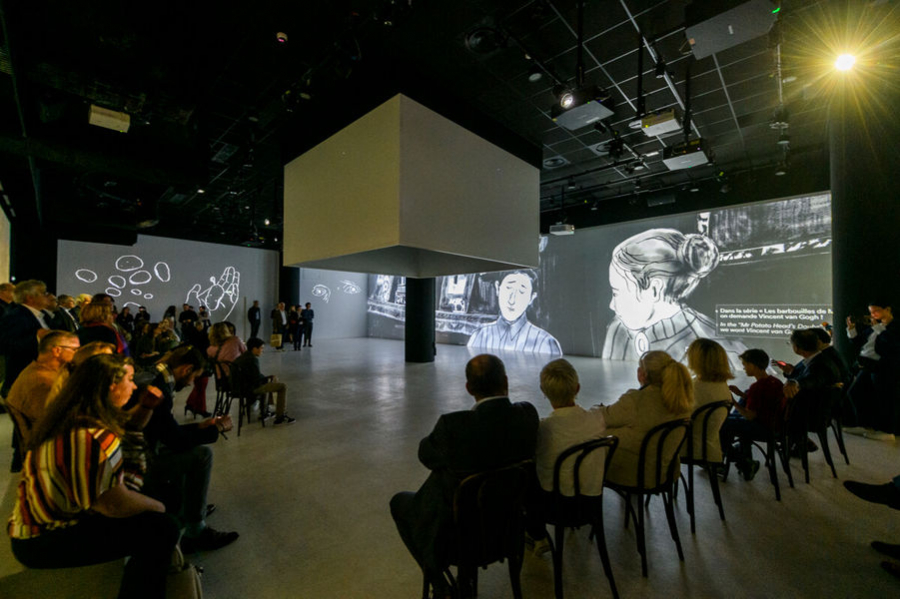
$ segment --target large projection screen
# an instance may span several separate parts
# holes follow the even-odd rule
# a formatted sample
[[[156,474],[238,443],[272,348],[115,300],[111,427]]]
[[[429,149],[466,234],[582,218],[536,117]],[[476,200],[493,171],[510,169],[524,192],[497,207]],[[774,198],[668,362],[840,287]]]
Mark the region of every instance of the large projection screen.
[[[62,240],[58,244],[57,292],[72,295],[104,292],[113,296],[118,308],[129,306],[135,313],[138,306],[145,306],[154,322],[160,320],[168,306],[173,305],[180,311],[183,303],[189,303],[196,309],[200,304],[207,305],[213,322],[228,320],[234,323],[243,338],[249,333],[246,315],[254,300],[259,300],[266,314],[276,304],[279,266],[278,253],[274,251],[147,236],[141,235],[134,247]],[[270,319],[263,318],[265,333]]]
[[[757,347],[780,359],[793,359],[786,341],[791,329],[832,323],[831,244],[831,201],[828,192],[811,195],[650,219],[578,231],[574,236],[541,238],[539,269],[438,278],[437,323],[439,341],[486,350],[502,349],[550,354],[573,354],[633,361],[646,350],[662,349],[681,360],[689,342],[700,336],[715,339],[724,345],[737,368],[737,355],[746,348]],[[403,331],[405,282],[403,278],[372,274],[369,283],[369,336],[399,338]]]

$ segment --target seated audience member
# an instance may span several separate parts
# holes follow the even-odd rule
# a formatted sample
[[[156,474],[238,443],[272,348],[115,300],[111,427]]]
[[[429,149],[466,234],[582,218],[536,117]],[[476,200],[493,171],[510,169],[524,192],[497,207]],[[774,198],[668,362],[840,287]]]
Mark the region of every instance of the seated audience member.
[[[151,318],[149,314],[144,306],[139,306],[137,314],[135,314],[134,319],[134,325],[136,329],[141,321],[147,323],[151,322]]]
[[[466,390],[475,400],[475,408],[441,415],[431,433],[420,442],[418,456],[421,463],[432,472],[417,493],[402,492],[395,495],[390,502],[391,512],[403,541],[434,589],[434,597],[451,598],[450,588],[442,573],[448,561],[447,551],[452,525],[452,498],[460,482],[469,475],[516,463],[534,457],[539,421],[537,411],[529,402],[511,403],[508,397],[508,383],[503,362],[494,355],[482,354],[471,359],[466,366]]]
[[[45,320],[43,310],[49,305],[46,285],[40,280],[26,280],[17,284],[15,290],[15,303],[0,322],[0,352],[5,358],[5,377],[0,394],[5,397],[20,372],[37,358],[39,338],[50,331],[49,325]]]
[[[769,357],[762,349],[749,349],[742,353],[740,358],[746,374],[756,380],[745,392],[733,385],[728,388],[741,400],[732,402],[736,412],[732,412],[725,421],[720,433],[721,445],[746,480],[752,480],[759,468],[759,462],[752,459],[752,440],[765,440],[770,432],[778,432],[783,418],[784,404],[783,384],[779,379],[768,374],[766,369],[769,363]],[[740,447],[739,452],[732,449],[735,438],[739,439]]]
[[[553,413],[540,421],[535,456],[536,484],[529,492],[527,503],[528,531],[534,554],[539,555],[551,550],[544,522],[553,489],[553,476],[556,460],[563,451],[578,444],[603,436],[605,425],[598,408],[587,410],[576,404],[576,397],[580,389],[578,374],[572,365],[565,359],[557,359],[547,364],[540,373],[540,388],[553,408]],[[595,452],[589,455],[581,472],[581,494],[597,496],[602,494],[603,474],[605,452]],[[563,468],[560,475],[560,492],[566,496],[574,496],[574,480],[571,468]],[[595,476],[589,478],[584,475],[589,472]]]
[[[725,401],[732,402],[732,396],[726,381],[734,378],[726,350],[714,340],[700,338],[693,341],[687,349],[688,367],[696,376],[693,382],[694,398],[694,410],[713,402]],[[707,442],[706,452],[707,460],[711,462],[722,462],[723,456],[718,433],[727,416],[727,411],[718,410],[715,414],[711,415],[707,427]],[[703,433],[702,426],[696,426],[693,431],[693,452],[695,459],[701,459],[703,455],[702,446]],[[682,451],[683,456],[687,456],[687,446]]]
[[[121,330],[128,336],[132,336],[134,333],[134,318],[130,311],[130,306],[124,306],[116,318],[116,322]]]
[[[159,355],[163,355],[172,350],[182,343],[174,330],[174,326],[169,319],[163,319],[157,326],[154,332],[154,349]]]
[[[89,565],[129,556],[118,595],[120,599],[163,599],[166,595],[166,577],[178,535],[177,525],[159,501],[129,489],[123,483],[123,460],[121,444],[125,415],[121,410],[135,388],[130,360],[121,356],[93,356],[75,370],[39,425],[33,430],[32,445],[26,457],[13,514],[8,526],[13,555],[28,568],[63,568]]]
[[[206,390],[209,378],[209,367],[207,366],[202,373],[195,378],[192,390],[186,401],[185,410],[185,415],[190,411],[195,417],[199,415],[207,418],[212,414],[206,410]],[[203,322],[195,319],[192,323],[185,325],[185,340],[200,351],[201,355],[206,355],[210,344]]]
[[[220,379],[227,379],[230,373],[229,365],[241,355],[247,351],[247,347],[241,339],[235,335],[233,324],[226,322],[213,324],[209,332],[209,346],[207,350],[207,356],[215,361],[216,377]]]
[[[39,345],[38,357],[19,374],[6,399],[6,405],[14,419],[20,432],[23,446],[30,446],[32,430],[45,413],[48,399],[54,383],[60,372],[73,358],[74,352],[80,348],[78,336],[72,333],[61,331],[52,331],[43,337]]]
[[[251,338],[247,343],[247,351],[240,356],[231,364],[235,372],[233,376],[236,389],[240,393],[248,395],[265,395],[266,399],[260,407],[260,418],[269,418],[268,405],[272,403],[271,395],[276,394],[276,407],[274,425],[291,424],[296,420],[285,413],[286,393],[286,385],[278,381],[276,375],[266,376],[261,374],[258,359],[262,355],[265,344],[260,338]]]
[[[820,327],[814,327],[809,330],[816,336],[818,344],[818,348],[823,358],[832,362],[840,377],[840,381],[842,385],[846,386],[850,383],[851,375],[849,369],[843,358],[837,350],[832,344],[832,338],[828,331]]]
[[[132,353],[140,367],[145,368],[152,365],[160,357],[160,353],[156,349],[156,339],[160,333],[157,326],[145,321],[136,321],[137,325],[136,334],[136,340],[134,344]]]
[[[95,355],[102,354],[115,354],[115,346],[111,344],[103,342],[95,341],[82,346],[74,352],[72,359],[59,370],[55,380],[47,396],[46,403],[48,407],[60,392],[72,372],[89,358]]]
[[[900,510],[900,474],[889,482],[882,484],[871,484],[854,481],[847,481],[843,483],[846,489],[863,500],[873,503],[886,505],[896,510]],[[900,560],[900,544],[893,544],[880,541],[872,541],[871,547],[881,553],[896,560]],[[883,561],[881,564],[882,568],[897,578],[900,578],[900,564],[896,561]]]
[[[855,422],[848,423],[858,426],[845,427],[844,431],[871,439],[893,441],[895,432],[900,432],[900,326],[893,320],[892,309],[888,302],[880,301],[868,305],[872,326],[858,328],[851,318],[847,319],[847,333],[859,352],[857,360],[859,369],[848,390],[848,397],[855,410]]]
[[[203,368],[203,357],[194,347],[184,346],[172,351],[156,364],[152,386],[159,389],[163,396],[161,404],[155,408],[143,431],[151,457],[151,465],[145,480],[147,494],[160,497],[165,496],[171,486],[181,493],[181,506],[178,512],[180,521],[185,530],[181,545],[185,552],[219,549],[239,538],[237,532],[219,532],[206,525],[207,496],[212,466],[212,451],[207,445],[216,442],[220,434],[231,430],[231,416],[219,416],[195,423],[179,425],[173,415],[174,393],[190,385]]]
[[[667,353],[660,351],[649,351],[641,357],[636,377],[641,385],[639,390],[629,390],[610,406],[600,406],[600,412],[603,416],[607,427],[605,434],[618,436],[619,440],[618,448],[611,461],[606,480],[622,485],[634,486],[638,484],[638,471],[640,448],[645,436],[653,427],[669,421],[690,418],[694,405],[692,381],[688,369],[671,358]],[[647,456],[645,467],[645,483],[650,481],[656,470],[655,454]],[[662,464],[662,473],[666,471],[668,464]]]
[[[85,345],[93,341],[100,341],[116,345],[116,352],[129,357],[130,353],[127,343],[113,323],[115,318],[113,307],[112,298],[105,294],[97,294],[91,298],[91,302],[82,307],[80,314],[81,327],[78,331],[80,342]]]

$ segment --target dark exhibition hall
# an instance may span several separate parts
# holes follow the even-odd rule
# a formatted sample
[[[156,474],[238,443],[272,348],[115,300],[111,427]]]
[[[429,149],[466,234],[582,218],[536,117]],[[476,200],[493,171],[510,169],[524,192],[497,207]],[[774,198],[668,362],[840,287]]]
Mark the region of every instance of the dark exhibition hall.
[[[19,599],[374,598],[887,597],[900,589],[900,325],[892,321],[900,293],[900,176],[900,5],[894,0],[382,0],[130,3],[105,0],[0,0],[0,501],[9,540],[0,544],[0,596]]]

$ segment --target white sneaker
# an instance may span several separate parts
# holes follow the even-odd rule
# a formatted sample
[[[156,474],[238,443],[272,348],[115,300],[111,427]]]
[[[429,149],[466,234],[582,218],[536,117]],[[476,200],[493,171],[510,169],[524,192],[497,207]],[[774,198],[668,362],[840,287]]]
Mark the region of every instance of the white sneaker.
[[[864,437],[868,439],[876,440],[893,442],[895,439],[895,435],[890,433],[880,431],[870,430],[865,433]]]

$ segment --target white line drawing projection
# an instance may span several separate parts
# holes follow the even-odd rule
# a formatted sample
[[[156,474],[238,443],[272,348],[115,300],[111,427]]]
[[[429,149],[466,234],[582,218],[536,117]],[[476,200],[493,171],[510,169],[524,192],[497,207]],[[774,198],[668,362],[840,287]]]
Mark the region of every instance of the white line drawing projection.
[[[328,304],[331,294],[330,288],[322,284],[318,284],[313,287],[311,291],[312,295],[316,297],[321,298]]]
[[[135,288],[130,290],[133,295],[139,296],[142,295],[143,292],[139,289]]]
[[[168,264],[164,262],[157,262],[154,268],[154,272],[159,280],[163,282],[169,282],[171,278],[171,272],[170,268]]]
[[[92,283],[97,281],[98,277],[97,273],[91,270],[82,268],[75,271],[75,275],[77,279],[83,282],[88,283]]]
[[[361,288],[356,284],[349,280],[340,280],[340,285],[336,288],[346,294],[352,295],[356,295],[361,293]]]
[[[209,310],[211,321],[216,322],[227,320],[238,302],[240,286],[240,274],[233,266],[227,266],[218,280],[213,275],[209,278],[210,286],[204,289],[199,283],[193,285],[187,294],[185,304],[205,306]]]
[[[154,298],[153,294],[149,293],[148,293],[144,295],[144,298],[149,300]]]
[[[144,270],[139,270],[132,273],[129,277],[129,282],[134,285],[143,285],[149,283],[152,279],[152,275],[148,271]]]
[[[140,269],[144,264],[143,260],[139,257],[135,255],[124,255],[117,258],[115,265],[117,270],[124,272],[129,272]]]
[[[112,297],[117,297],[121,296],[121,290],[114,287],[110,287],[105,290],[106,294]]]
[[[126,281],[124,277],[117,275],[113,275],[108,278],[109,284],[117,289],[121,289],[125,287]]]
[[[126,307],[132,307],[132,310],[135,311],[140,308],[140,304],[130,301],[124,303],[123,308]]]

